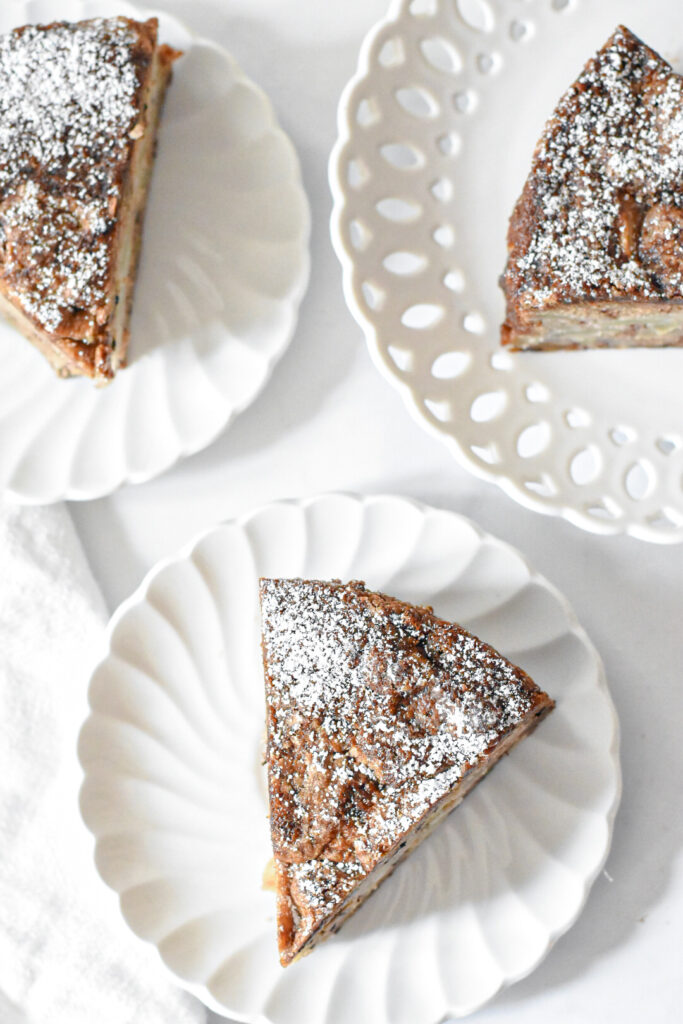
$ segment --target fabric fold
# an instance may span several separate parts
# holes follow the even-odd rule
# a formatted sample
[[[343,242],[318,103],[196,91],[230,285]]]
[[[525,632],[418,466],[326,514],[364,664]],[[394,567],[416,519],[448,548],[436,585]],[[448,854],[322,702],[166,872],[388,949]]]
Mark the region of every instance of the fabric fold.
[[[97,876],[92,858],[92,840],[79,817],[77,797],[82,775],[77,760],[77,735],[87,711],[87,685],[90,672],[102,652],[106,610],[65,506],[31,508],[14,506],[0,501],[0,1018],[10,1024],[197,1024],[207,1018],[203,1007],[169,980],[154,950],[130,934],[118,910],[116,899]]]

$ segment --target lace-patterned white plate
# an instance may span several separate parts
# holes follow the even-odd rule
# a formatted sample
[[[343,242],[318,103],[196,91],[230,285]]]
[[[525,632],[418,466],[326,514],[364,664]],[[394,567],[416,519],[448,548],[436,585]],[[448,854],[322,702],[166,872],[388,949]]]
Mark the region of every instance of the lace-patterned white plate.
[[[345,295],[381,371],[398,387],[416,418],[443,439],[464,466],[494,482],[527,508],[563,516],[585,529],[606,534],[625,532],[648,541],[683,541],[683,425],[680,396],[683,367],[683,350],[511,354],[498,346],[504,306],[497,282],[505,263],[507,221],[529,170],[534,145],[555,104],[587,60],[622,21],[683,70],[683,39],[678,2],[670,0],[493,0],[393,0],[387,19],[373,29],[362,46],[358,71],[343,94],[339,111],[339,138],[329,165],[334,201],[332,239],[344,269]]]
[[[90,682],[91,712],[80,737],[79,752],[85,775],[81,796],[82,815],[96,839],[96,865],[105,882],[118,893],[123,916],[136,934],[153,944],[178,980],[215,1009],[252,1024],[434,1024],[445,1016],[472,1012],[502,987],[528,973],[576,918],[607,853],[619,792],[617,723],[598,655],[562,597],[514,551],[461,517],[394,497],[355,498],[330,495],[298,503],[274,503],[241,520],[216,527],[178,556],[158,566],[111,620],[106,654]],[[257,586],[258,575],[363,578],[372,586],[415,602],[433,604],[437,613],[465,624],[524,667],[557,700],[557,708],[531,737],[519,745],[332,939],[307,958],[283,970],[277,961],[273,895],[262,890],[262,872],[271,855],[261,754],[264,720]]]
[[[97,389],[87,379],[60,380],[26,340],[0,320],[0,487],[16,500],[33,503],[101,497],[125,482],[142,482],[164,471],[180,458],[204,448],[257,396],[291,338],[308,276],[309,213],[295,150],[278,125],[267,96],[244,75],[230,55],[212,43],[195,37],[171,16],[114,0],[24,0],[0,6],[0,33],[19,25],[115,14],[160,18],[160,38],[182,50],[165,103],[145,224],[141,262],[134,303],[128,366],[107,388]]]

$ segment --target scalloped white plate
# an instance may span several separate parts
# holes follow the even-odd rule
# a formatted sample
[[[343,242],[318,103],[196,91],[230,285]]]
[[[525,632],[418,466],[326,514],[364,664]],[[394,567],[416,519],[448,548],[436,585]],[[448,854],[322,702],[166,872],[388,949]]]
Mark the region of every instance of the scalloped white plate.
[[[111,619],[106,654],[90,682],[91,712],[80,737],[79,753],[85,776],[81,796],[82,817],[96,838],[95,863],[105,882],[118,893],[123,916],[136,934],[154,944],[176,978],[210,1006],[241,1021],[286,1024],[422,1024],[473,1011],[505,985],[529,973],[576,918],[605,859],[619,795],[618,728],[599,657],[563,598],[513,550],[461,517],[394,497],[355,498],[332,494],[302,502],[271,504],[242,520],[215,527],[178,556],[159,565]],[[434,605],[437,614],[462,622],[524,667],[558,701],[555,711],[531,737],[518,746],[328,943],[284,971],[277,961],[273,895],[261,889],[262,871],[270,856],[266,793],[260,760],[265,725],[257,588],[258,575],[358,578],[399,597]]]
[[[203,449],[257,396],[292,336],[309,273],[309,211],[295,149],[277,124],[269,99],[246,77],[226,50],[194,36],[171,16],[115,0],[25,0],[0,6],[0,33],[22,24],[86,18],[103,14],[158,15],[161,39],[182,50],[166,100],[145,222],[141,262],[133,309],[128,367],[108,386],[97,390],[88,379],[60,380],[29,343],[0,320],[0,486],[15,500],[28,503],[100,497],[126,482],[141,482],[162,473],[180,458]]]
[[[529,169],[534,146],[552,109],[591,55],[623,21],[683,70],[683,32],[676,0],[523,0],[394,0],[387,16],[363,41],[357,73],[344,92],[339,109],[339,137],[329,165],[333,195],[332,240],[343,266],[346,301],[364,331],[376,365],[399,390],[419,422],[445,441],[462,465],[498,485],[527,508],[563,516],[585,529],[606,534],[625,532],[648,541],[683,541],[683,426],[680,412],[681,350],[513,354],[499,348],[499,328],[505,309],[497,281],[505,263],[507,222]]]

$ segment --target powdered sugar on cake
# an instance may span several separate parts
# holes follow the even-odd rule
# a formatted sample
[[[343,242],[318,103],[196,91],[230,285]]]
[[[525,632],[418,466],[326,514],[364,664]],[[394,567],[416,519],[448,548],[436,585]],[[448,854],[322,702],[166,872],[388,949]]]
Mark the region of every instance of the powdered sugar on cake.
[[[639,249],[637,239],[649,210],[655,214],[659,246],[673,239],[677,226],[677,209],[683,207],[683,81],[668,64],[627,30],[620,27],[562,99],[539,144],[529,182],[521,203],[533,204],[533,223],[524,253],[507,271],[513,288],[520,291],[520,303],[538,307],[559,301],[627,297],[683,298],[683,279],[680,272],[669,273],[656,251],[651,261],[647,247]]]
[[[122,169],[131,143],[130,134],[140,117],[137,101],[141,60],[138,36],[125,18],[112,18],[80,23],[21,28],[0,38],[0,237],[3,274],[26,312],[48,331],[57,331],[65,318],[84,315],[105,301],[111,232],[121,192]]]
[[[529,713],[537,689],[524,673],[465,631],[430,614],[368,592],[361,583],[341,584],[291,580],[263,580],[261,587],[264,657],[267,667],[269,763],[273,844],[286,868],[295,899],[299,892],[306,906],[327,914],[421,817],[448,792],[488,750]]]

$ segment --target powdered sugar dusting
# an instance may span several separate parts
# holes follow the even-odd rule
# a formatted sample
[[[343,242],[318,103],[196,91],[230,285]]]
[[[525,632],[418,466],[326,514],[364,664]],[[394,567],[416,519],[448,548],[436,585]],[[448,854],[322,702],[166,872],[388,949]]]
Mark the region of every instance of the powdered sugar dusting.
[[[131,144],[129,134],[141,116],[137,102],[141,61],[138,32],[127,19],[117,18],[22,28],[0,38],[0,236],[3,276],[26,312],[48,331],[57,331],[65,317],[79,317],[83,321],[78,336],[90,341],[97,327],[93,314],[104,304],[109,266],[110,237],[121,192],[121,170]]]
[[[672,241],[679,225],[678,208],[683,207],[683,81],[668,64],[627,30],[620,28],[591,62],[560,103],[539,144],[527,190],[524,201],[533,203],[531,236],[525,239],[525,250],[507,270],[521,305],[537,307],[579,299],[634,297],[683,297],[683,275],[661,257],[662,246]],[[638,244],[649,211],[655,211],[658,246]]]
[[[536,689],[522,671],[459,627],[442,622],[429,613],[371,593],[362,585],[295,580],[263,580],[261,587],[264,656],[269,716],[269,776],[273,846],[288,870],[294,900],[303,919],[300,930],[309,934],[363,876],[511,729],[526,716],[534,704]]]

